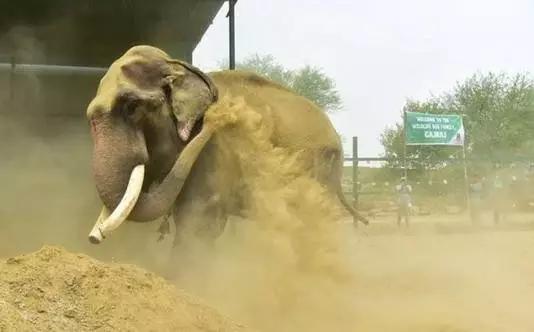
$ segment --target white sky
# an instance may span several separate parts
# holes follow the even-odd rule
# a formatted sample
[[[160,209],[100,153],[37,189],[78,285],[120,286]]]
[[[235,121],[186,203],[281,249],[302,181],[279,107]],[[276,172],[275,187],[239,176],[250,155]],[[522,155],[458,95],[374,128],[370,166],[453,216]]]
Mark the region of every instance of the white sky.
[[[351,153],[351,136],[359,136],[360,156],[376,156],[382,152],[379,137],[384,128],[399,119],[401,110],[407,98],[421,99],[452,89],[456,83],[478,71],[534,72],[534,0],[372,0],[239,0],[236,6],[236,56],[238,60],[253,53],[271,54],[285,67],[296,68],[308,64],[320,67],[335,81],[344,103],[344,111],[330,116],[338,132],[346,138],[345,151]],[[205,70],[213,70],[220,60],[228,57],[228,36],[227,5],[219,13],[193,55],[194,63]]]

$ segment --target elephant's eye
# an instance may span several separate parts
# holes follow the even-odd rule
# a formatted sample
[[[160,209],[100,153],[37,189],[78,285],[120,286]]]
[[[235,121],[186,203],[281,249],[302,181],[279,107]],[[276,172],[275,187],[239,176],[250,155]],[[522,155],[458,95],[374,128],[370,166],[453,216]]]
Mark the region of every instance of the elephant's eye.
[[[129,116],[135,114],[136,110],[140,103],[139,97],[135,95],[132,91],[122,91],[117,97],[115,104],[115,107],[120,114],[125,116]]]
[[[172,104],[172,92],[170,84],[166,84],[162,86],[162,88],[165,98],[166,101],[169,105]]]
[[[137,110],[137,106],[135,105],[127,105],[124,110],[124,114],[129,117],[133,116],[136,112]]]
[[[122,113],[127,117],[132,117],[137,113],[140,108],[141,104],[141,102],[139,99],[135,98],[136,99],[129,99],[124,102],[122,106]]]

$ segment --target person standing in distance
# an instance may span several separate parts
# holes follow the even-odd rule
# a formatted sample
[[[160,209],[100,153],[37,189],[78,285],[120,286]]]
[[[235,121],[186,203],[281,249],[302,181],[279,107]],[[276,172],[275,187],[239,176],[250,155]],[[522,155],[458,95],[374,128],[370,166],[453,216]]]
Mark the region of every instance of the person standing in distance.
[[[412,187],[408,184],[406,178],[402,177],[399,184],[395,187],[397,195],[397,224],[400,228],[403,217],[407,227],[409,227],[410,217],[410,211],[412,206],[411,195],[412,191]]]

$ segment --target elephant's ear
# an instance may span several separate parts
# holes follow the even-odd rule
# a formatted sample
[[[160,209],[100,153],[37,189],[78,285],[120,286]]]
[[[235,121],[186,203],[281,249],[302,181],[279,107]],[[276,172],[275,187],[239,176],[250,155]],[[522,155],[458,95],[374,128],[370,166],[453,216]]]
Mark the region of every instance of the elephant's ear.
[[[214,103],[218,100],[218,90],[211,78],[199,69],[185,62],[178,60],[170,59],[166,61],[172,68],[171,73],[167,81],[168,90],[166,92],[170,101],[172,112],[175,118],[177,125],[178,134],[183,141],[187,142],[196,122],[201,119],[208,106]]]
[[[170,59],[172,60],[168,60],[168,63],[173,64],[178,64],[185,68],[196,75],[203,80],[208,87],[211,93],[212,97],[212,102],[216,102],[218,99],[218,90],[212,79],[198,68],[186,62],[180,60],[174,59]]]

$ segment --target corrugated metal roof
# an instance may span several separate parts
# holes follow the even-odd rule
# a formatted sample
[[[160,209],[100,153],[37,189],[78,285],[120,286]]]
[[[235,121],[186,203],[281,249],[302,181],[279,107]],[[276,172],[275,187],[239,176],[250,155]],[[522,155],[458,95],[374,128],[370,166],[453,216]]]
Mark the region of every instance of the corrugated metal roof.
[[[174,56],[187,59],[211,23],[224,1],[218,0],[96,0],[87,1],[55,0],[41,1],[37,0],[0,0],[0,54],[15,55],[18,63],[41,63],[92,66],[106,66],[131,46],[137,44],[150,44],[163,48]]]

